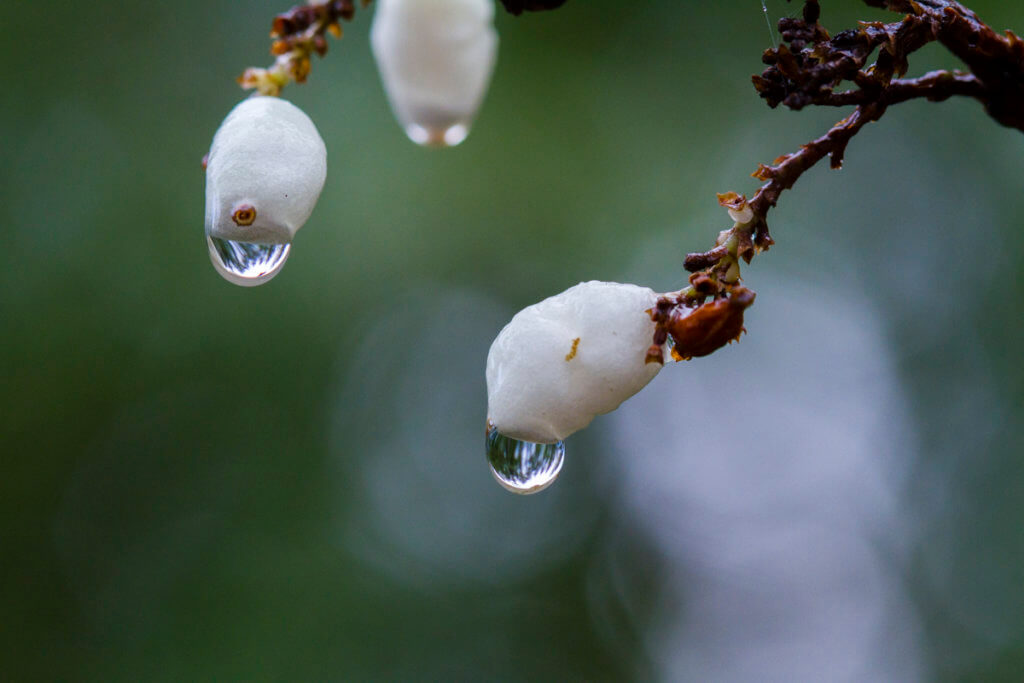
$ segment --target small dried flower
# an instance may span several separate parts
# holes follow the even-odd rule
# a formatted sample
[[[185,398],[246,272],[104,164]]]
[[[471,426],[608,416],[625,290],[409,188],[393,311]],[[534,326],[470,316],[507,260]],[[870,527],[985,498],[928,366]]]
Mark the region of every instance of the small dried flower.
[[[671,353],[678,360],[688,360],[694,357],[706,356],[729,343],[736,341],[744,330],[743,323],[745,309],[752,305],[756,296],[754,292],[744,287],[738,286],[732,288],[729,298],[722,298],[703,304],[692,310],[682,307],[674,310],[665,326],[675,343]]]

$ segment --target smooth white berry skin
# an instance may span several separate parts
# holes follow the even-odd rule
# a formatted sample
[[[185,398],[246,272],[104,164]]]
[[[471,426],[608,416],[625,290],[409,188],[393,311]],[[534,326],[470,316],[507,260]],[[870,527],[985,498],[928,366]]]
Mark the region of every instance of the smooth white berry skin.
[[[260,244],[278,244],[291,242],[295,234],[312,213],[326,179],[326,147],[314,124],[304,112],[288,101],[268,96],[253,96],[239,103],[227,116],[216,133],[207,159],[206,178],[206,229],[209,234],[223,239]],[[249,225],[239,225],[233,218],[237,210],[245,205],[255,209],[255,220]]]
[[[657,294],[650,289],[630,284],[589,281],[519,311],[493,342],[487,359],[488,419],[504,436],[539,443],[554,443],[587,426],[596,415],[610,412],[652,380],[663,365],[645,362],[656,328],[647,311],[656,305]]]
[[[408,130],[410,125],[418,126],[429,134],[440,133],[459,124],[470,125],[484,97],[496,60],[498,37],[493,25],[495,0],[378,0],[371,32],[372,47],[389,101],[397,119]]]

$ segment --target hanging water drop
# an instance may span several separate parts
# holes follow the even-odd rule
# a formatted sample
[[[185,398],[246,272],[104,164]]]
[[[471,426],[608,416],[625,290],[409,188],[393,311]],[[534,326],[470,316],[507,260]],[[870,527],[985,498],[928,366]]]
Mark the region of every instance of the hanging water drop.
[[[227,240],[207,235],[210,257],[215,270],[226,280],[236,285],[249,287],[263,284],[271,279],[281,271],[290,253],[291,244],[259,244]]]
[[[486,453],[492,474],[501,486],[514,493],[525,495],[539,492],[551,485],[557,477],[563,465],[565,449],[564,442],[560,441],[549,444],[517,440],[502,434],[488,421],[486,439]]]

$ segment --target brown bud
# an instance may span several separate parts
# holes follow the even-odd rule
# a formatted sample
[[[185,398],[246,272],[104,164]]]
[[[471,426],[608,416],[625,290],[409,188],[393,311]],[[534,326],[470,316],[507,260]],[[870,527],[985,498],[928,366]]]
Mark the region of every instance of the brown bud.
[[[820,6],[818,0],[807,0],[803,9],[803,15],[804,21],[810,24],[813,24],[817,22],[820,16]]]
[[[676,309],[666,325],[674,341],[673,356],[685,360],[708,355],[737,339],[744,330],[743,323],[744,311],[753,303],[756,293],[744,287],[734,287],[728,299],[720,299],[701,305],[687,315],[685,309]]]
[[[566,0],[501,0],[507,11],[514,15],[518,15],[524,11],[538,11],[555,9],[563,5]]]
[[[263,69],[253,68],[247,68],[236,80],[243,89],[252,89],[258,86],[261,75],[264,71]]]
[[[706,272],[698,272],[691,275],[689,279],[691,285],[697,293],[703,296],[711,296],[717,294],[720,288],[716,280],[708,275]]]
[[[303,31],[311,26],[317,18],[317,8],[309,5],[302,5],[292,8],[289,12],[290,18],[294,25],[296,31]]]
[[[294,33],[295,29],[294,23],[286,16],[282,15],[277,15],[273,21],[271,35],[273,37],[282,37]]]
[[[718,193],[717,198],[720,205],[725,208],[739,211],[743,209],[747,206],[747,200],[745,196],[734,192],[728,192],[726,193]]]
[[[762,218],[755,223],[754,245],[758,252],[767,250],[775,243],[770,234],[766,221]]]
[[[301,83],[306,82],[312,67],[310,59],[304,56],[301,56],[290,63],[292,76],[296,82]]]
[[[355,12],[355,6],[352,0],[335,0],[332,6],[332,12],[345,20],[351,21],[354,16]]]
[[[767,181],[774,177],[777,170],[762,163],[759,163],[757,170],[750,175],[755,178],[762,181]]]

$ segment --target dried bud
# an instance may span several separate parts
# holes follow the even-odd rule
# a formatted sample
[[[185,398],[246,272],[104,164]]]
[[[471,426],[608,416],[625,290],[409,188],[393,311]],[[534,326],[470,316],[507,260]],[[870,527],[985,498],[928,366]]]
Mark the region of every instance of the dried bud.
[[[514,15],[519,15],[524,11],[540,11],[556,9],[564,4],[566,0],[502,0],[502,2],[508,12]]]
[[[762,181],[767,181],[771,179],[776,175],[777,171],[773,168],[762,163],[759,163],[757,169],[751,175],[755,178]]]
[[[355,12],[355,6],[352,0],[335,0],[332,6],[333,12],[348,22],[353,19]],[[364,1],[364,7],[366,4]]]
[[[675,343],[672,353],[677,360],[685,360],[708,355],[725,345],[737,340],[744,330],[743,325],[744,312],[754,301],[756,294],[745,287],[734,287],[728,299],[719,299],[702,305],[691,311],[681,308],[673,312],[667,324],[667,328]]]
[[[280,92],[283,84],[278,77],[268,69],[251,67],[245,70],[237,80],[243,89],[250,90],[255,90],[262,95],[277,96]]]
[[[328,50],[328,44],[326,38],[321,35],[315,35],[312,40],[314,51],[321,57],[325,56]]]
[[[720,286],[716,280],[704,272],[698,272],[692,274],[689,279],[691,285],[697,294],[704,296],[712,296],[717,294],[720,290]]]
[[[262,79],[265,69],[257,68],[252,67],[245,70],[236,80],[243,89],[252,89],[256,88]]]
[[[312,25],[317,18],[317,12],[319,8],[311,5],[301,5],[293,8],[289,11],[296,31],[304,31]]]
[[[298,83],[305,83],[311,71],[312,66],[311,61],[308,57],[301,56],[290,61],[292,78]]]
[[[753,221],[753,213],[749,206],[745,196],[734,192],[729,192],[717,195],[720,206],[726,208],[731,218],[737,223],[745,224]]]
[[[285,15],[279,15],[273,19],[271,37],[283,37],[291,34],[295,32],[295,27],[290,18]]]

